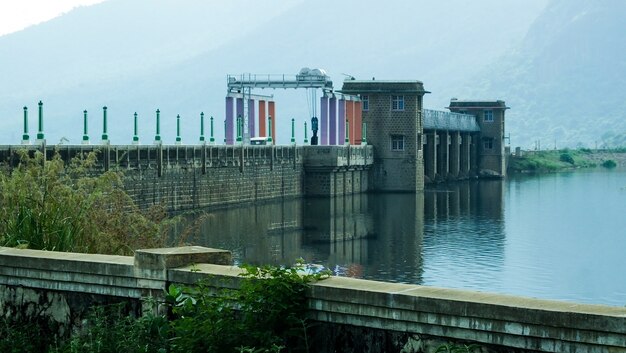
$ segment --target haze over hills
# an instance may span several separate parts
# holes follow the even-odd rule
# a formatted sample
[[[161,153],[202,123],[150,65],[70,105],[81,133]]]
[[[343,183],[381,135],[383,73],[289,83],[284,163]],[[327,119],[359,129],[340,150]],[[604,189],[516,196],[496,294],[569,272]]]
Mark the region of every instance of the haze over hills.
[[[626,38],[626,2],[619,0],[586,1],[582,0],[552,0],[531,27],[522,44],[492,66],[484,70],[462,91],[466,94],[489,97],[503,97],[512,108],[507,114],[507,130],[511,133],[512,145],[534,148],[536,141],[543,148],[587,146],[626,146],[626,79]]]
[[[31,136],[36,128],[36,102],[41,99],[45,104],[46,133],[49,143],[56,143],[62,136],[77,144],[82,134],[82,109],[89,109],[92,141],[97,141],[101,131],[101,106],[108,105],[110,135],[114,143],[129,142],[132,134],[132,115],[136,110],[140,117],[140,136],[143,143],[151,143],[154,135],[154,110],[161,108],[164,140],[172,143],[175,133],[175,116],[180,113],[184,123],[183,142],[197,141],[200,110],[216,118],[216,139],[221,140],[226,74],[253,73],[276,73],[295,74],[303,66],[326,68],[339,90],[345,73],[361,79],[420,79],[432,93],[425,98],[425,106],[442,110],[452,98],[503,98],[513,109],[508,112],[508,127],[515,145],[526,146],[542,134],[553,136],[560,131],[559,139],[574,144],[584,137],[590,141],[608,130],[585,128],[584,119],[577,118],[572,135],[559,119],[577,117],[573,112],[564,115],[573,104],[581,109],[591,95],[579,87],[591,87],[600,103],[616,103],[612,114],[604,104],[586,105],[584,114],[603,112],[602,122],[614,118],[623,104],[615,99],[624,89],[617,80],[624,67],[624,51],[618,52],[623,25],[616,21],[625,3],[606,1],[592,3],[549,0],[514,1],[486,0],[476,4],[462,0],[440,1],[392,1],[384,4],[356,1],[283,2],[238,0],[234,1],[110,0],[97,5],[80,8],[54,20],[0,38],[0,143],[20,143],[22,106],[29,105]],[[276,90],[259,92],[276,95],[279,122],[295,117],[299,127],[309,114],[305,92]],[[568,46],[573,35],[589,38],[585,45]],[[279,124],[279,135],[286,144],[290,124]],[[587,9],[587,14],[572,22],[576,6]],[[608,67],[613,67],[616,76],[607,75]]]

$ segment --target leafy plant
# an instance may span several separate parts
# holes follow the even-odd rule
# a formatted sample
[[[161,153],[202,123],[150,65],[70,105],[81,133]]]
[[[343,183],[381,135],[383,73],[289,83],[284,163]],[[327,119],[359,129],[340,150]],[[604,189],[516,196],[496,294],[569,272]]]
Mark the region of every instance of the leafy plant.
[[[447,344],[442,344],[436,349],[435,353],[473,353],[480,349],[480,346],[473,344],[468,345],[464,344],[459,344],[449,343]]]
[[[307,323],[305,319],[306,302],[305,291],[309,282],[325,278],[328,273],[302,274],[302,266],[295,266],[290,268],[266,266],[262,267],[243,266],[244,271],[238,289],[217,290],[210,282],[204,281],[192,288],[183,288],[173,285],[169,288],[167,300],[172,306],[172,311],[175,317],[171,324],[176,337],[171,342],[171,352],[280,352],[286,349],[291,352],[308,351],[308,343],[306,337]]]
[[[168,219],[162,207],[158,206],[146,211],[140,210],[124,190],[122,173],[111,171],[103,173],[93,171],[96,161],[96,153],[81,155],[73,159],[66,165],[57,152],[50,160],[44,160],[43,153],[37,152],[30,156],[27,150],[18,151],[21,160],[17,167],[0,172],[0,246],[18,247],[46,250],[112,254],[130,254],[137,248],[159,247],[165,244],[169,228],[175,220]]]

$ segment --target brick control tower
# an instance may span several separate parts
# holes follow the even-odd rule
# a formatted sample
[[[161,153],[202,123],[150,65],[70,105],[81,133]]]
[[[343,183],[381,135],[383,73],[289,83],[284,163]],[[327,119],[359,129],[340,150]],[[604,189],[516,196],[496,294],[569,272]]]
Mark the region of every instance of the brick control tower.
[[[349,79],[343,82],[342,93],[360,96],[362,104],[362,121],[367,125],[367,143],[374,146],[375,162],[370,172],[371,188],[375,191],[402,191],[411,192],[424,190],[424,170],[422,146],[423,121],[422,114],[424,93],[430,93],[424,90],[422,81],[402,81],[354,80]]]
[[[450,102],[449,110],[453,112],[458,113],[474,115],[480,128],[480,141],[478,141],[478,169],[479,176],[486,177],[504,177],[506,174],[506,161],[504,141],[505,137],[505,112],[508,108],[503,100],[458,100],[453,98]]]

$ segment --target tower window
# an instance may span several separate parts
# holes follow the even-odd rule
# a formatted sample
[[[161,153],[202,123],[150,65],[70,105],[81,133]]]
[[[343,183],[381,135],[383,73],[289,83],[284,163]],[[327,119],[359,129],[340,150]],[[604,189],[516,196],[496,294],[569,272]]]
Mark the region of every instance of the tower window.
[[[493,112],[492,110],[485,110],[484,113],[484,122],[492,122],[494,121]]]
[[[369,96],[367,95],[363,95],[362,97],[361,95],[362,109],[364,111],[368,111],[369,109]]]
[[[484,140],[483,145],[484,149],[493,149],[493,139],[491,138],[489,138]]]
[[[394,151],[404,151],[404,135],[391,135],[391,150]]]
[[[391,96],[392,104],[392,110],[395,111],[403,111],[404,109],[404,96],[397,96],[393,95]]]

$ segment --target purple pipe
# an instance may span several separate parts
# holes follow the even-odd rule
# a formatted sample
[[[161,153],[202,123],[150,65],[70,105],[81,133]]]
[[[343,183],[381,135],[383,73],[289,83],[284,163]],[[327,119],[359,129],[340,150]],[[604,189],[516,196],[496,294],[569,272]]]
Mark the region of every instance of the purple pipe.
[[[234,145],[233,133],[234,123],[233,104],[233,100],[234,101],[233,97],[226,97],[226,123],[225,140],[227,145]]]
[[[329,100],[329,145],[336,145],[337,143],[337,105],[337,99],[333,96]]]
[[[341,99],[337,102],[339,102],[338,107],[338,118],[337,116],[339,128],[338,139],[338,145],[344,145],[346,128],[346,103],[345,99]]]
[[[328,145],[328,103],[329,99],[325,94],[321,99],[321,116],[320,127],[321,133],[320,131],[321,139],[321,145]]]
[[[258,136],[256,135],[255,126],[255,102],[253,99],[249,99],[248,102],[248,130],[250,138]]]

